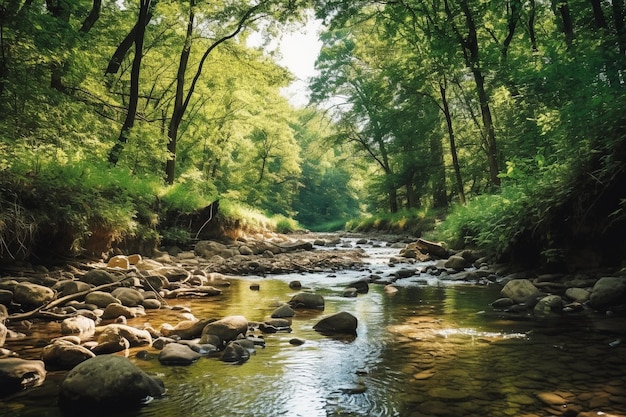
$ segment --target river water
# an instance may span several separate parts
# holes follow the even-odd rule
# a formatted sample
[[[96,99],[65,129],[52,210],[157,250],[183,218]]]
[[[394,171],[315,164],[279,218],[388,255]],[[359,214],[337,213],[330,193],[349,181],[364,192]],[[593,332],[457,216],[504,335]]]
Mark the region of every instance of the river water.
[[[138,410],[115,413],[116,416],[252,417],[393,416],[407,417],[440,416],[626,416],[626,347],[620,342],[626,335],[625,317],[588,314],[547,321],[512,319],[491,310],[489,303],[499,297],[500,285],[478,286],[447,282],[426,274],[396,281],[399,292],[392,295],[385,292],[382,285],[370,284],[370,291],[355,298],[341,297],[346,284],[370,273],[363,271],[341,271],[332,273],[233,278],[221,296],[207,299],[176,301],[180,305],[189,307],[197,318],[243,315],[250,321],[262,321],[282,302],[288,301],[296,291],[289,288],[289,281],[298,280],[307,288],[325,295],[325,311],[298,311],[293,320],[291,333],[265,334],[266,347],[257,349],[248,361],[239,365],[226,364],[215,358],[203,358],[188,367],[161,366],[155,356],[147,360],[134,357],[139,349],[131,351],[130,360],[146,371],[157,375],[165,382],[167,394]],[[66,416],[56,405],[58,386],[63,377],[62,373],[50,372],[43,386],[0,400],[0,416]],[[319,319],[339,311],[351,312],[358,320],[357,336],[353,338],[333,338],[319,334],[312,329]],[[384,276],[394,269],[387,260],[399,250],[365,245],[371,272]],[[36,340],[53,336],[56,328],[48,326],[32,332],[19,344],[23,357],[39,355]],[[163,321],[174,324],[181,319],[176,311],[159,311],[128,323],[139,327],[148,322],[157,329]],[[289,343],[293,337],[306,342],[298,347]],[[259,284],[259,290],[250,290],[250,284]],[[85,415],[98,415],[97,410],[91,410]]]

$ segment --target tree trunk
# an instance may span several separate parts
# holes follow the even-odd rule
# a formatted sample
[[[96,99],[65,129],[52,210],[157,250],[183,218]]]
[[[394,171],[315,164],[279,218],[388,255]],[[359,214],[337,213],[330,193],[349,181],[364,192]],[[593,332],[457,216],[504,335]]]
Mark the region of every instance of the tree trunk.
[[[119,157],[124,146],[128,139],[128,134],[134,125],[139,98],[140,68],[143,55],[143,46],[146,22],[151,0],[140,0],[140,7],[137,25],[138,29],[134,40],[135,46],[135,54],[131,71],[131,78],[129,98],[129,103],[126,117],[119,135],[118,143],[110,150],[108,159],[114,166],[119,161]]]
[[[552,5],[553,11],[557,17],[560,17],[560,28],[564,35],[568,51],[572,48],[575,35],[574,34],[574,30],[573,21],[570,10],[569,5],[567,0],[552,0]]]
[[[192,43],[193,29],[195,18],[195,0],[190,0],[190,8],[185,42],[180,57],[177,75],[177,82],[176,89],[173,112],[168,129],[168,143],[167,148],[170,155],[166,163],[166,181],[169,185],[174,184],[176,163],[176,151],[178,134],[178,130],[185,110],[183,100],[185,84],[185,76],[187,69]]]
[[[452,116],[447,98],[445,77],[439,84],[442,103],[442,109],[445,117],[448,134],[450,149],[457,186],[457,191],[461,204],[465,205],[466,201],[458,156],[456,148],[454,128],[452,122]]]
[[[468,31],[467,37],[463,37],[460,33],[457,28],[454,28],[463,50],[466,64],[471,71],[475,82],[486,140],[486,149],[490,180],[491,184],[496,187],[500,186],[498,153],[494,126],[488,97],[484,83],[484,76],[480,67],[479,49],[476,26],[470,9],[466,0],[460,0],[460,7],[465,17],[466,27]],[[448,16],[452,19],[453,15],[446,0],[445,3]]]
[[[625,8],[624,4],[624,0],[613,0],[612,3],[613,13],[613,17],[616,30],[617,38],[621,55],[626,55],[626,30],[624,20]]]
[[[447,207],[446,176],[445,173],[445,163],[443,155],[443,148],[440,136],[435,135],[431,135],[430,140],[430,148],[431,168],[432,172],[431,176],[432,184],[433,208],[442,208]]]

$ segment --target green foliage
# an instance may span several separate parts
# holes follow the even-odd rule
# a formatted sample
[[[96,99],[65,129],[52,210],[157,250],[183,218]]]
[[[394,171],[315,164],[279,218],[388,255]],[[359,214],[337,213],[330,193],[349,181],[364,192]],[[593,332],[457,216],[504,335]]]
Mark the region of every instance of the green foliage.
[[[402,210],[395,213],[382,213],[355,219],[348,221],[345,226],[346,230],[357,232],[377,232],[379,231],[397,233],[409,233],[415,236],[421,236],[424,232],[432,229],[436,219],[435,211],[430,212],[427,210]]]
[[[274,230],[278,233],[289,233],[301,230],[301,228],[298,223],[298,222],[293,219],[278,215],[272,218],[276,225]]]

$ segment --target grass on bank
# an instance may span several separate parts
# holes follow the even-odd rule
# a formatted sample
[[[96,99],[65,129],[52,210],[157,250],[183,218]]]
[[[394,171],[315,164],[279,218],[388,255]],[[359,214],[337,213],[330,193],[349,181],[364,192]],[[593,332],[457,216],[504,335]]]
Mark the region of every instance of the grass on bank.
[[[422,209],[420,210],[404,210],[394,213],[381,213],[374,215],[366,216],[348,221],[345,226],[345,230],[356,232],[380,232],[404,234],[411,234],[415,236],[421,236],[425,231],[432,230],[435,224],[437,218],[440,213],[432,210]]]
[[[173,186],[165,186],[160,178],[134,175],[129,171],[104,164],[79,162],[65,165],[54,163],[41,167],[35,172],[14,166],[10,169],[2,170],[0,177],[0,261],[9,261],[25,259],[33,255],[42,247],[53,248],[65,255],[75,255],[84,253],[90,241],[99,236],[118,241],[130,237],[136,240],[152,240],[157,242],[165,236],[170,242],[189,240],[190,235],[183,230],[169,230],[162,228],[162,222],[167,212],[191,213],[208,205],[217,198],[217,193],[207,182],[184,177]],[[283,233],[300,229],[298,223],[283,216],[267,216],[259,211],[228,200],[220,200],[220,215],[227,224],[237,225],[247,232],[260,232],[275,231]]]

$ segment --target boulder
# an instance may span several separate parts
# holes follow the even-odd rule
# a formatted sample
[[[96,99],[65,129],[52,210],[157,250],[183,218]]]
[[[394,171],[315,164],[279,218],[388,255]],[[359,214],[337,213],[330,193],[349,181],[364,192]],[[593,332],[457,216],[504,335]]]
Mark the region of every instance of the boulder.
[[[159,362],[164,365],[184,366],[189,365],[198,360],[202,355],[196,352],[186,345],[178,343],[167,343],[160,352],[158,358]]]
[[[107,307],[110,303],[117,303],[121,304],[119,300],[112,295],[111,293],[103,291],[94,291],[86,295],[85,299],[85,303],[95,305],[99,308],[103,308]]]
[[[47,287],[40,285],[27,282],[22,282],[15,286],[13,294],[13,300],[15,303],[31,307],[38,307],[47,303],[53,299],[55,295],[54,291]]]
[[[120,352],[125,352],[124,356],[128,357],[128,350],[130,346],[130,342],[124,337],[120,333],[110,332],[105,332],[100,335],[97,340],[97,345],[92,348],[92,351],[97,355],[108,354]]]
[[[453,255],[448,258],[444,265],[446,269],[447,268],[452,269],[458,271],[462,270],[469,266],[470,263],[462,256],[457,255]]]
[[[59,394],[59,404],[63,407],[78,407],[92,410],[101,407],[121,412],[126,412],[129,405],[138,405],[150,398],[162,396],[165,391],[162,381],[145,373],[126,358],[114,355],[102,355],[90,359],[81,363],[70,371],[61,384]]]
[[[321,333],[334,334],[356,334],[356,330],[358,325],[358,321],[356,317],[347,312],[340,312],[323,319],[313,326],[313,329]]]
[[[184,282],[188,280],[192,276],[191,272],[190,272],[185,269],[181,267],[164,267],[157,270],[156,272],[164,277],[168,283],[175,282]]]
[[[131,307],[138,306],[142,303],[144,298],[141,292],[133,288],[119,287],[112,291],[111,293],[115,298],[119,299],[122,305]]]
[[[346,285],[347,288],[354,288],[358,291],[357,292],[361,294],[365,294],[369,292],[369,279],[365,278],[364,278],[352,282]]]
[[[94,286],[98,286],[107,284],[112,283],[117,281],[116,277],[110,273],[104,270],[100,269],[93,269],[84,274],[81,280],[84,282]]]
[[[148,331],[135,328],[127,325],[119,324],[110,324],[105,326],[98,338],[98,342],[105,340],[110,337],[110,332],[114,335],[119,335],[129,341],[131,347],[146,345],[150,345],[152,342],[152,337]]]
[[[568,299],[576,302],[583,303],[590,299],[590,292],[585,289],[581,288],[568,288],[565,293],[565,295]]]
[[[77,315],[63,320],[61,324],[61,333],[64,335],[78,335],[82,337],[90,337],[94,334],[95,330],[95,323],[92,319],[85,317],[81,315]]]
[[[501,296],[512,299],[516,303],[530,303],[534,302],[541,292],[527,279],[513,279],[505,284],[501,291]]]
[[[448,255],[448,250],[440,243],[433,242],[425,240],[420,238],[413,244],[420,252],[434,256],[440,258],[446,258]]]
[[[563,303],[561,297],[557,295],[550,295],[540,299],[534,307],[533,312],[535,316],[542,317],[550,316],[551,315],[561,313],[563,307]]]
[[[237,341],[231,341],[226,347],[222,353],[221,358],[222,361],[232,363],[241,363],[247,361],[250,357],[250,352],[242,344]]]
[[[37,360],[27,360],[11,357],[0,359],[0,392],[5,393],[17,391],[27,388],[39,386],[44,382],[46,375],[45,365],[43,361]]]
[[[55,368],[68,370],[73,368],[80,363],[95,356],[93,352],[84,347],[65,340],[57,340],[54,342],[44,347],[42,354],[42,359],[47,365]]]
[[[89,290],[92,286],[84,282],[68,279],[57,282],[52,288],[53,290],[58,292],[58,296],[61,297]]]
[[[106,306],[102,315],[102,320],[110,320],[115,319],[121,316],[128,318],[132,318],[137,317],[137,312],[135,308],[124,306],[119,303],[111,303]]]
[[[325,303],[324,297],[318,294],[305,292],[301,292],[293,296],[288,303],[293,309],[313,309],[324,310]]]
[[[124,269],[126,270],[130,268],[130,263],[128,257],[124,255],[116,255],[109,259],[107,263],[107,267],[110,268],[117,268]]]
[[[200,343],[212,343],[213,339],[209,338],[210,335],[217,336],[222,343],[226,344],[231,341],[236,339],[240,334],[245,336],[248,330],[248,322],[246,318],[242,316],[229,316],[207,324],[204,328],[201,336]]]
[[[179,322],[176,326],[172,327],[162,326],[159,332],[164,336],[168,337],[177,336],[183,339],[193,339],[201,336],[204,328],[210,323],[216,321],[215,319],[211,319],[207,320],[186,320]]]
[[[272,318],[289,318],[295,316],[295,312],[289,305],[285,304],[284,304],[274,310],[271,315]]]
[[[602,310],[618,305],[625,304],[624,297],[626,293],[626,278],[614,277],[602,277],[594,285],[589,299],[589,303],[592,308]]]

